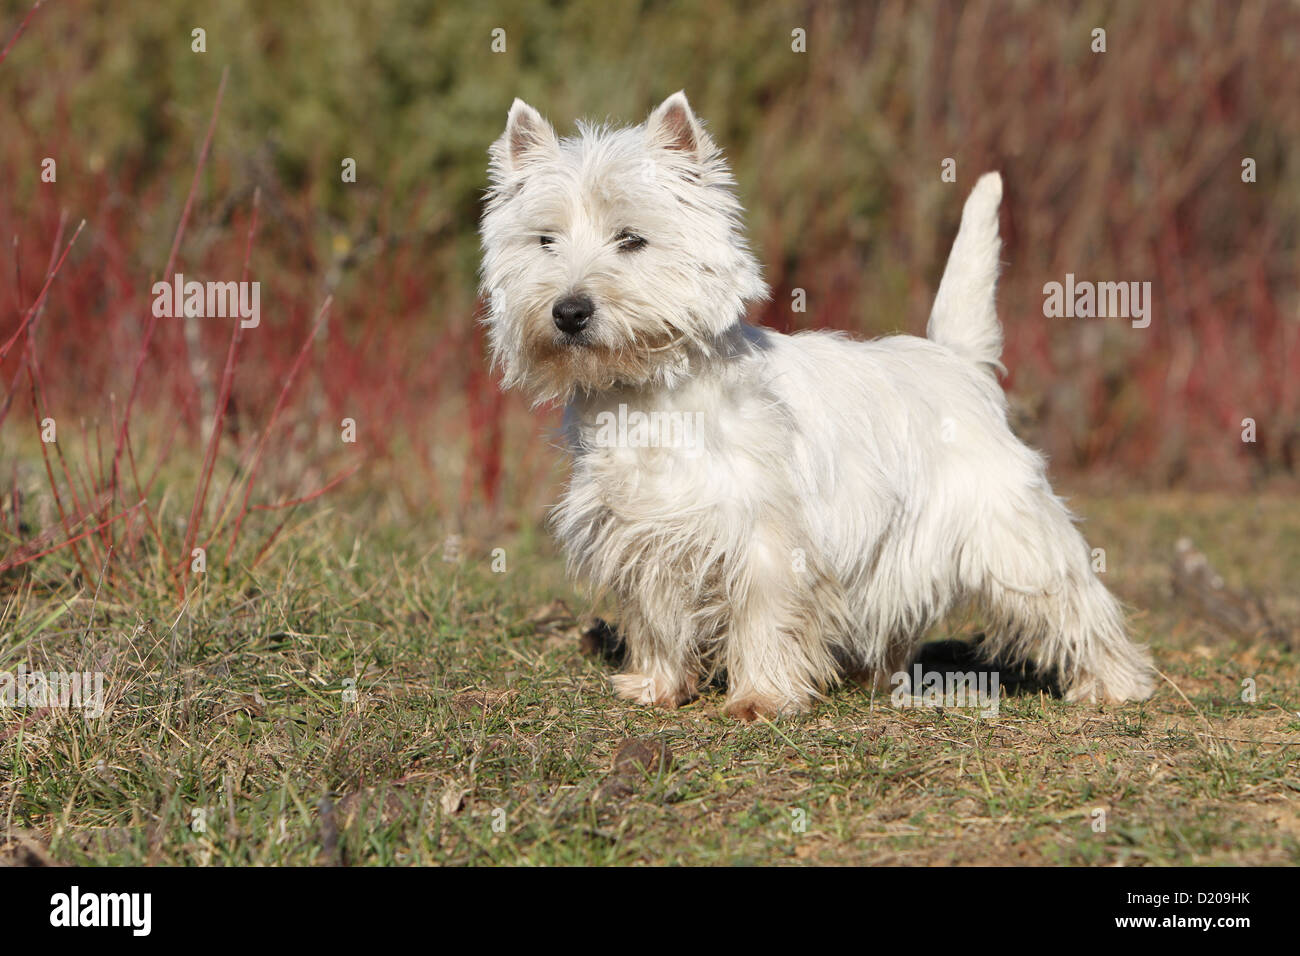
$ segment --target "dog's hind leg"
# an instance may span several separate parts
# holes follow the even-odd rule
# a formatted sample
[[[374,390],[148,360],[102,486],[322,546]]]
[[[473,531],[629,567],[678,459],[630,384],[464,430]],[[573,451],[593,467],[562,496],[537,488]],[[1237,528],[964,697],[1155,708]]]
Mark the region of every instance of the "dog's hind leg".
[[[1126,637],[1122,608],[1093,571],[1090,550],[1065,507],[1042,481],[1018,495],[1006,495],[979,521],[978,541],[972,541],[966,560],[980,563],[980,567],[967,566],[968,573],[982,577],[981,593],[990,618],[985,649],[993,658],[1031,660],[1041,669],[1055,670],[1069,700],[1105,700],[1116,702],[1145,699],[1153,693],[1156,675],[1148,651]]]

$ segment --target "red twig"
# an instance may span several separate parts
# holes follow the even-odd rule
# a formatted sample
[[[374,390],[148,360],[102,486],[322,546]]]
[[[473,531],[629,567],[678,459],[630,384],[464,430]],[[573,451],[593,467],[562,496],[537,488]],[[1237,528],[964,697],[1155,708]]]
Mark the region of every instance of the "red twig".
[[[152,485],[152,478],[141,490],[139,475],[131,441],[128,434],[126,444],[127,457],[136,491],[138,501],[143,502],[147,500],[148,493]],[[160,559],[164,568],[167,564],[167,553],[166,544],[161,531],[156,522],[150,509],[145,508],[144,512],[148,525],[154,536],[159,550]],[[164,448],[159,467],[169,451],[175,428],[180,420],[176,420],[173,425],[173,431]]]
[[[187,525],[183,555],[191,554],[198,532],[199,517],[205,505],[232,389],[236,360],[244,326],[242,320],[234,323],[212,425],[199,482],[196,488],[189,521]],[[257,225],[260,200],[260,187],[254,191],[252,214],[247,236],[243,265],[241,273],[241,282],[248,281],[252,245]]]
[[[58,261],[58,255],[66,225],[67,213],[64,209],[60,215],[59,224],[51,247],[50,258],[46,268],[47,278]],[[36,361],[34,346],[35,328],[43,312],[43,307],[35,313],[26,330],[26,353],[23,360],[27,365],[33,365]],[[0,407],[0,426],[5,420],[17,391],[17,384],[25,366],[20,364],[10,382],[4,403]],[[13,246],[15,262],[15,272],[18,309],[21,314],[23,301],[21,259],[19,255],[19,239],[15,234]]]
[[[66,512],[64,508],[62,496],[50,462],[47,443],[41,440],[41,451],[48,481],[65,533],[71,533]],[[44,401],[38,399],[36,371],[30,362],[28,366],[29,383],[31,390],[32,405],[38,431],[42,428],[40,408]],[[55,449],[66,477],[69,483],[69,491],[73,498],[74,508],[79,512],[83,511],[61,452],[56,441]],[[88,569],[82,560],[80,550],[73,544],[74,557],[81,568],[84,580],[91,580]]]
[[[291,387],[305,359],[309,349],[324,321],[332,301],[332,296],[327,296],[320,308],[315,325],[303,344],[290,369],[269,420],[259,439],[249,468],[243,501],[236,519],[227,556],[227,562],[233,553],[243,520],[250,509],[249,502],[257,469],[268,437],[285,403]]]
[[[317,499],[358,471],[361,466],[359,462],[351,468],[340,474],[316,491],[308,495],[288,501],[275,504],[254,505],[251,510],[261,510],[270,511],[293,507]]]
[[[360,469],[360,463],[328,482],[321,488],[309,495],[291,501],[273,505],[260,505],[254,506],[254,510],[273,510],[293,507],[317,499]],[[268,552],[290,518],[286,517],[275,529],[263,544],[252,562],[252,566],[256,567]]]
[[[0,563],[0,574],[16,567],[37,560],[98,532],[106,525],[115,522],[128,515],[144,503],[137,503],[83,532],[39,553],[12,557]]]
[[[0,63],[4,63],[3,62],[16,42],[18,38],[24,31],[32,17],[39,8],[43,4],[44,0],[36,0],[33,6],[22,21],[13,35],[2,51],[0,51]]]
[[[214,133],[228,75],[228,66],[223,71],[210,121],[168,258],[163,274],[164,278],[170,278],[197,190],[201,174],[207,158]],[[151,310],[150,318],[139,351],[127,400],[114,451],[111,489],[115,498],[119,485],[119,463],[129,425],[132,408],[139,391],[142,371],[157,324],[158,316]]]
[[[45,283],[39,295],[27,312],[24,319],[15,332],[0,348],[0,360],[4,359],[13,345],[27,327],[40,308],[50,287],[58,273],[72,246],[87,222],[83,219],[52,270],[48,275]]]

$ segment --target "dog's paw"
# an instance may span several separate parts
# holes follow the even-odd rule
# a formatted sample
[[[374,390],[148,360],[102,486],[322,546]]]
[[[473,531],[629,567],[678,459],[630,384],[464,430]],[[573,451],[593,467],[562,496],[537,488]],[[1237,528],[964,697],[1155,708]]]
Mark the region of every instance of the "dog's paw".
[[[1095,704],[1099,702],[1115,705],[1146,700],[1153,694],[1155,689],[1154,681],[1149,675],[1136,675],[1108,683],[1095,678],[1087,677],[1077,679],[1065,693],[1065,699],[1070,702]]]
[[[808,709],[808,704],[795,701],[786,701],[755,695],[746,695],[728,700],[724,710],[725,714],[746,723],[761,719],[771,719],[781,716],[786,716],[802,712]]]
[[[1132,653],[1121,659],[1108,658],[1101,661],[1105,666],[1096,670],[1085,669],[1074,675],[1065,692],[1065,699],[1071,702],[1084,702],[1095,703],[1099,701],[1114,704],[1145,700],[1152,696],[1156,688],[1157,673],[1144,649],[1132,649]]]
[[[690,691],[680,686],[672,687],[662,680],[651,676],[634,673],[616,674],[612,679],[613,689],[619,697],[636,703],[652,705],[668,708],[675,708],[690,701],[695,696]]]

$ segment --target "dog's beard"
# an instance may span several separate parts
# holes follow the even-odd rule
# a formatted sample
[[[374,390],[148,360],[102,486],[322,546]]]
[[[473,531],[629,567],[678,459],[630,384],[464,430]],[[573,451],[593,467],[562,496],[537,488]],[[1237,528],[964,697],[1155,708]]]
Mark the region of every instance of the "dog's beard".
[[[608,341],[600,328],[571,338],[560,335],[552,328],[542,328],[525,343],[520,381],[539,401],[570,399],[578,391],[598,392],[623,387],[641,387],[670,384],[687,369],[689,362],[687,336],[665,325],[660,328]]]

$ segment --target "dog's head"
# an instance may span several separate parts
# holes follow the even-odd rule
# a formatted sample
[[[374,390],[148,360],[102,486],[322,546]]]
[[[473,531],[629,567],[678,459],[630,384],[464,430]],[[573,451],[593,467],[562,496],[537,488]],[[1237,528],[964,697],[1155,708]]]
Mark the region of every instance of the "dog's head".
[[[708,354],[722,334],[742,317],[748,302],[768,294],[741,232],[741,207],[733,192],[734,181],[718,150],[695,117],[683,92],[667,98],[641,126],[619,129],[579,124],[579,136],[560,140],[538,112],[517,98],[509,113],[505,132],[490,148],[490,188],[481,227],[484,256],[482,278],[493,361],[504,369],[505,385],[525,387],[539,401],[569,398],[575,391],[671,383],[688,372],[692,352]]]

